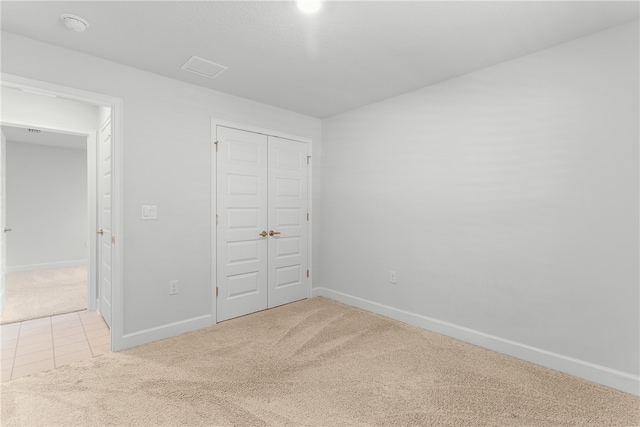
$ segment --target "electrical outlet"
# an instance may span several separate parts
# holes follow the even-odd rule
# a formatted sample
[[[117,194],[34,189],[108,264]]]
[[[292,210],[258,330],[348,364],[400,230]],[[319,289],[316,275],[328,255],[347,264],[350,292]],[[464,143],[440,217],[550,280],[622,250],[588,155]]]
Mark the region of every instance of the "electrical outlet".
[[[179,293],[179,284],[178,280],[174,280],[169,282],[169,293],[170,295],[174,295]]]
[[[396,284],[397,282],[396,271],[392,270],[390,270],[389,273],[389,283],[392,284]]]

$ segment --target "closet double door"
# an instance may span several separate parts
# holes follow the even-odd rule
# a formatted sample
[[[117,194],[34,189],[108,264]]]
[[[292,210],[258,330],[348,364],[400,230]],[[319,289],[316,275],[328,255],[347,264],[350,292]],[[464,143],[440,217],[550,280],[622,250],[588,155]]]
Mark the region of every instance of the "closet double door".
[[[307,190],[307,161],[308,145],[302,142],[221,126],[216,126],[216,240],[216,314],[218,322],[306,298],[309,294],[307,248],[308,229]]]

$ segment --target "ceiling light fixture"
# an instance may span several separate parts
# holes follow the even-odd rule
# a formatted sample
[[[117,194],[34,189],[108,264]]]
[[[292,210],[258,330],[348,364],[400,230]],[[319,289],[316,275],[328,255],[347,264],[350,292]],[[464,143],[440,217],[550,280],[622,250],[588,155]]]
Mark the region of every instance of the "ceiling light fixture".
[[[321,0],[297,0],[297,5],[298,9],[305,13],[314,13],[318,11],[320,9],[321,5]]]
[[[78,16],[69,14],[63,14],[60,18],[68,29],[77,32],[83,32],[89,26],[88,22],[84,19]]]

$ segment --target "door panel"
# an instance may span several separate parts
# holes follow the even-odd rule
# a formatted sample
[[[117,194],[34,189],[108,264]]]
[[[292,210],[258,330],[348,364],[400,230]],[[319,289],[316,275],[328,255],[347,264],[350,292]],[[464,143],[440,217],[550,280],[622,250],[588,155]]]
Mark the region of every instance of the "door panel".
[[[267,230],[267,136],[218,126],[216,130],[217,142],[217,212],[218,216],[217,235],[217,321],[222,321],[267,308],[267,254],[268,244],[267,237],[260,236],[261,232]]]
[[[6,262],[6,234],[5,230],[6,226],[6,142],[5,135],[0,131],[1,135],[0,158],[0,240],[0,316],[4,310],[5,302]]]
[[[269,218],[269,229],[279,233],[269,238],[269,269],[268,308],[307,298],[309,293],[307,271],[307,145],[300,142],[269,136],[268,140],[269,148],[269,184],[268,188]]]
[[[112,160],[111,127],[111,118],[105,121],[100,128],[98,147],[98,227],[103,231],[98,236],[98,286],[97,293],[99,302],[98,308],[106,323],[111,327],[112,307],[111,303],[112,293],[112,181],[113,177],[111,168]]]

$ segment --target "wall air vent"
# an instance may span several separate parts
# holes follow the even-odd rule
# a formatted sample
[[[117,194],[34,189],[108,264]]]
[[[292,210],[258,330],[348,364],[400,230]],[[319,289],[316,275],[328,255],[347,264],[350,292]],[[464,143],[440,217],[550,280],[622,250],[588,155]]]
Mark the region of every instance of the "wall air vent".
[[[196,56],[192,56],[184,65],[182,65],[181,69],[192,72],[199,75],[207,77],[212,79],[218,76],[228,68],[226,67],[215,63]]]
[[[37,134],[41,133],[41,130],[37,129],[29,128],[27,128],[27,132],[31,133],[35,133]]]

